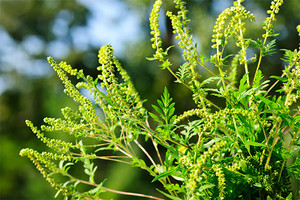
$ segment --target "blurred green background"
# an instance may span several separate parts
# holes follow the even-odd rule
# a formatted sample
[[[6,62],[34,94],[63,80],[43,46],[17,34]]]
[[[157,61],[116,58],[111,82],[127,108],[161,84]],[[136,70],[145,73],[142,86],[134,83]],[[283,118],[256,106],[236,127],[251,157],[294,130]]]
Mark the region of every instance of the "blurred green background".
[[[75,106],[71,99],[64,95],[62,84],[51,69],[46,60],[47,56],[51,56],[58,61],[65,60],[74,67],[84,69],[85,73],[96,77],[97,58],[98,48],[110,42],[115,50],[115,54],[131,77],[142,98],[147,100],[144,105],[151,110],[151,106],[162,93],[164,86],[168,87],[171,94],[176,103],[178,114],[194,106],[189,93],[183,86],[174,83],[174,79],[168,72],[160,70],[157,62],[146,61],[145,57],[151,57],[153,52],[151,48],[148,19],[154,0],[0,0],[0,199],[53,199],[56,193],[42,177],[29,160],[19,156],[19,151],[23,148],[29,147],[42,151],[46,149],[25,124],[24,120],[29,119],[37,125],[41,125],[44,117],[61,117],[60,109],[67,106]],[[193,34],[199,50],[207,55],[212,54],[210,38],[215,20],[222,10],[231,6],[233,1],[229,0],[190,0],[187,4]],[[102,177],[108,177],[107,185],[115,189],[157,195],[154,185],[149,184],[152,178],[138,169],[105,163],[100,163],[98,168]],[[282,33],[277,37],[277,49],[294,49],[298,47],[299,39],[295,28],[300,22],[300,7],[299,0],[288,0],[282,7],[274,28],[276,32]],[[263,32],[261,27],[266,17],[266,13],[271,1],[267,0],[251,0],[244,2],[245,7],[254,13],[257,20],[250,25],[246,35],[255,39],[261,36]],[[283,65],[281,60],[282,52],[278,51],[273,57],[268,57],[264,60],[262,71],[267,74],[280,74]],[[169,20],[161,13],[160,17],[163,43],[165,47],[176,44]],[[180,50],[176,47],[170,51],[175,70],[180,64]],[[165,0],[164,10],[174,10],[171,0]],[[203,79],[207,76],[204,70],[199,69]],[[109,198],[122,199],[118,196],[107,196]],[[257,52],[249,48],[249,54]]]

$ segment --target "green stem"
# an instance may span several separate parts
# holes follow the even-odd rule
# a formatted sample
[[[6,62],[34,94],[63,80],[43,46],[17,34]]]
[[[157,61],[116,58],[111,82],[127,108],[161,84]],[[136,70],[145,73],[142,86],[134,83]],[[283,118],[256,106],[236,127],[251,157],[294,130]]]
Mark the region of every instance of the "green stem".
[[[265,98],[269,92],[278,84],[279,80],[277,80],[267,91],[264,95]],[[296,63],[296,61],[297,63],[299,59],[296,59],[288,68],[287,70],[290,70]],[[283,75],[282,73],[281,78],[284,77],[284,73]]]
[[[271,148],[269,152],[265,166],[265,170],[266,170],[269,164],[272,154],[274,147],[276,144],[279,138],[278,133],[279,135],[280,128],[279,128],[281,125],[282,121],[281,120],[277,123],[273,122],[276,124],[276,128],[274,137],[272,138],[274,138],[273,141]]]
[[[246,54],[246,50],[244,40],[242,29],[240,27],[239,31],[240,37],[240,41],[242,49],[242,56],[244,61],[245,73],[246,74],[248,74],[247,77],[247,81],[248,85],[250,85],[250,81],[248,67],[247,62]],[[241,18],[238,19],[238,23],[242,28],[242,25]],[[241,1],[239,0],[238,1],[238,5],[241,5]]]
[[[134,196],[146,198],[152,199],[163,200],[165,200],[157,197],[156,197],[148,195],[138,193],[126,192],[110,189],[105,187],[104,187],[100,187],[103,189],[110,192],[124,195]],[[97,187],[98,185],[98,184],[78,179],[67,173],[63,174],[67,176],[76,182],[78,181],[84,184],[93,186]]]

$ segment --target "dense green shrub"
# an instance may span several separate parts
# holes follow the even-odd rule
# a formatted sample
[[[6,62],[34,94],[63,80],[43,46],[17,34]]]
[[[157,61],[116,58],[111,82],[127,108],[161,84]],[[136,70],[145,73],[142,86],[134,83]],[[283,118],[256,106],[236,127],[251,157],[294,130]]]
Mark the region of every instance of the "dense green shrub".
[[[271,76],[270,79],[276,79],[273,84],[261,73],[262,58],[273,55],[276,42],[272,24],[283,0],[273,0],[267,12],[268,16],[263,25],[264,33],[261,39],[246,38],[246,22],[252,21],[256,18],[243,7],[240,0],[234,2],[233,6],[224,10],[217,18],[212,37],[212,48],[216,51],[212,56],[208,57],[197,51],[197,46],[194,42],[188,25],[190,21],[187,17],[185,2],[181,0],[174,0],[177,13],[167,12],[166,14],[171,20],[178,44],[182,51],[183,64],[179,67],[173,66],[167,54],[172,48],[163,49],[159,29],[158,16],[163,0],[156,0],[150,18],[152,48],[157,52],[148,60],[157,60],[161,62],[160,68],[167,70],[176,78],[176,82],[182,84],[191,90],[195,108],[175,116],[175,104],[166,87],[161,97],[153,107],[156,113],[151,113],[143,107],[143,101],[135,89],[129,77],[113,54],[113,47],[109,44],[99,50],[99,74],[96,80],[64,62],[57,63],[51,58],[47,59],[65,86],[65,93],[79,103],[78,111],[67,107],[61,110],[65,119],[44,118],[45,125],[38,129],[29,121],[25,121],[35,134],[53,151],[40,153],[31,149],[23,149],[19,154],[29,157],[50,184],[68,199],[100,199],[103,192],[112,192],[155,199],[161,198],[142,194],[118,191],[105,187],[105,182],[98,183],[94,180],[97,169],[94,161],[98,159],[120,162],[146,170],[153,177],[153,181],[159,181],[164,187],[165,191],[159,191],[168,198],[176,200],[181,199],[289,199],[296,198],[297,194],[290,191],[291,177],[300,180],[299,140],[300,126],[299,104],[300,92],[300,50],[284,50],[284,67],[282,76]],[[73,140],[67,141],[46,137],[45,133],[68,133]],[[75,177],[70,170],[79,164],[82,168],[88,179]],[[200,81],[199,66],[205,69],[212,75],[207,80]],[[81,89],[88,90],[94,99],[94,103],[80,93]],[[153,144],[156,154],[151,155],[143,142]],[[249,48],[258,49],[258,54],[251,58],[247,54]],[[80,82],[74,86],[67,75],[75,76]],[[145,154],[149,162],[140,158],[136,153],[137,149]],[[270,92],[279,83],[282,87],[271,96]],[[239,81],[237,73],[240,68],[245,71],[243,76]],[[86,190],[79,189],[79,184],[93,186]],[[252,76],[249,72],[249,66],[256,66]],[[212,100],[212,95],[221,100],[219,104]],[[235,54],[226,54],[229,47]],[[156,126],[148,122],[150,119],[156,122]],[[96,112],[100,106],[102,115]],[[218,69],[218,75],[214,72],[213,68]]]

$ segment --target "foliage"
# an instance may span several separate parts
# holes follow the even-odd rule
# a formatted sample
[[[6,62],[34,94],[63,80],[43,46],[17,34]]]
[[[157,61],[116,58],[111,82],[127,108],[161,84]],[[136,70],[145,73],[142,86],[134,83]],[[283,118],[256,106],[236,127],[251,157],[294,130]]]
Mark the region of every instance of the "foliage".
[[[107,160],[125,163],[146,170],[153,178],[153,182],[158,181],[164,186],[165,191],[158,190],[169,199],[290,199],[299,195],[290,191],[291,178],[295,177],[299,182],[299,158],[300,108],[298,104],[300,96],[300,50],[286,50],[283,59],[285,65],[282,76],[269,77],[276,80],[272,85],[260,69],[262,65],[262,59],[273,54],[276,39],[270,39],[275,36],[272,23],[283,1],[279,0],[272,1],[263,26],[264,33],[261,39],[246,38],[246,20],[254,21],[255,17],[241,4],[241,0],[234,2],[233,6],[224,10],[216,20],[212,38],[212,47],[217,52],[209,57],[198,52],[188,25],[190,21],[187,17],[187,11],[183,0],[174,0],[177,14],[169,11],[165,14],[170,18],[178,44],[182,51],[183,63],[176,73],[172,66],[172,61],[167,56],[172,47],[162,49],[158,20],[162,0],[156,0],[150,18],[152,48],[156,51],[150,60],[158,60],[162,69],[167,70],[175,77],[177,82],[190,89],[196,107],[177,116],[175,110],[175,104],[169,92],[166,88],[154,107],[155,113],[151,113],[143,107],[143,102],[133,85],[127,73],[113,54],[113,47],[109,44],[101,48],[98,55],[100,64],[98,77],[94,79],[64,62],[57,63],[51,58],[47,59],[65,86],[65,93],[80,105],[77,111],[70,108],[61,109],[64,119],[44,118],[45,125],[41,126],[40,130],[29,121],[25,121],[39,139],[54,151],[40,153],[31,149],[22,149],[20,155],[29,157],[50,184],[67,198],[90,199],[100,199],[103,192],[111,192],[155,199],[161,198],[148,195],[118,191],[105,187],[105,180],[97,182],[95,175],[98,171],[95,160]],[[74,138],[71,142],[48,138],[45,133],[67,133]],[[72,168],[80,164],[87,178],[78,178],[72,175]],[[200,81],[199,66],[205,69],[213,76],[203,81]],[[250,59],[246,53],[250,46],[258,49],[257,59]],[[88,90],[95,101],[94,105],[87,97],[81,94],[80,90]],[[142,140],[153,145],[156,155],[151,155]],[[226,55],[226,49],[236,45],[236,55]],[[81,81],[74,86],[67,75],[76,76]],[[244,76],[239,81],[236,74],[239,67],[244,69]],[[271,96],[270,92],[279,82],[283,85],[275,94]],[[149,160],[142,160],[136,152],[138,147]],[[220,105],[210,100],[213,95],[224,101]],[[250,63],[256,65],[254,76],[249,71]],[[85,191],[79,185],[93,186]],[[95,113],[99,106],[104,115]],[[218,75],[211,69],[210,64],[218,70]],[[152,125],[149,120],[157,122],[157,125]],[[293,162],[287,166],[287,161]]]

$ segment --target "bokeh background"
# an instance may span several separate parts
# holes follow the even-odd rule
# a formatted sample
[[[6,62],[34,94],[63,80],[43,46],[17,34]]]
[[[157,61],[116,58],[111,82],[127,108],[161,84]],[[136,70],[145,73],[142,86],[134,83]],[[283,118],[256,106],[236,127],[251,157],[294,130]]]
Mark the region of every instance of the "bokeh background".
[[[25,124],[24,120],[29,119],[37,125],[41,125],[44,117],[61,117],[60,109],[67,106],[71,107],[75,104],[64,94],[62,84],[50,67],[46,60],[47,56],[51,56],[58,61],[63,60],[93,76],[97,74],[97,55],[99,48],[107,43],[111,43],[115,51],[115,55],[120,61],[131,77],[142,98],[147,100],[144,106],[149,109],[162,92],[166,85],[177,105],[177,114],[194,106],[190,96],[190,92],[184,87],[174,83],[174,79],[168,72],[160,70],[157,62],[146,61],[146,57],[151,57],[153,50],[151,49],[148,19],[154,0],[0,0],[0,199],[53,199],[56,193],[42,177],[29,160],[19,156],[19,152],[22,148],[29,147],[42,151],[46,149]],[[274,28],[280,34],[277,38],[277,52],[274,57],[265,59],[262,70],[265,74],[279,75],[283,65],[280,59],[283,53],[278,50],[283,48],[292,50],[298,47],[299,39],[295,28],[300,22],[300,5],[299,0],[288,0],[282,7]],[[223,9],[232,5],[233,0],[190,0],[187,5],[195,42],[198,42],[198,50],[208,55],[213,53],[210,42],[214,21]],[[139,170],[117,164],[111,165],[106,163],[98,166],[101,174],[108,177],[107,186],[119,190],[139,192],[156,195],[155,187],[149,183],[152,179]],[[255,39],[261,36],[263,32],[261,27],[266,17],[266,11],[270,4],[270,0],[249,0],[243,3],[247,9],[253,12],[257,19],[249,26],[246,35]],[[163,42],[165,47],[176,44],[169,21],[162,12],[160,16]],[[170,51],[174,69],[180,65],[180,50],[176,47]],[[174,10],[171,0],[165,0],[164,10]],[[207,76],[203,70],[199,69],[203,79]],[[106,198],[122,199],[121,197],[112,195]]]

